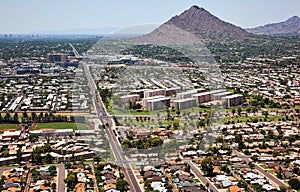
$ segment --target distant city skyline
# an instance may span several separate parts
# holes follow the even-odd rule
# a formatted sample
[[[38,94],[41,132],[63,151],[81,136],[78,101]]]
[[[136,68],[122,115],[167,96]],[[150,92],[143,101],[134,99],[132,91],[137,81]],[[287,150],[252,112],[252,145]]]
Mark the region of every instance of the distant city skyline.
[[[0,15],[0,34],[51,33],[108,33],[125,28],[145,24],[154,24],[158,25],[164,23],[173,16],[177,15],[190,8],[193,4],[204,8],[216,16],[223,20],[244,28],[249,28],[276,22],[283,21],[295,15],[300,16],[300,0],[253,0],[249,1],[229,0],[162,0],[153,0],[149,1],[141,0],[130,0],[126,1],[116,0],[111,0],[107,1],[101,0],[48,0],[44,1],[36,0],[28,0],[24,1],[12,0],[2,0],[0,3],[1,10]]]

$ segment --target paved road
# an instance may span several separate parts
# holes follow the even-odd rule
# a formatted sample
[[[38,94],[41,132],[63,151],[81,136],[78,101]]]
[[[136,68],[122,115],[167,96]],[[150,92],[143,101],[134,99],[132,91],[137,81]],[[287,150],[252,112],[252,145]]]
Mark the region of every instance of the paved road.
[[[106,131],[109,138],[108,139],[110,143],[111,149],[117,162],[123,162],[118,164],[120,164],[126,179],[128,182],[130,186],[130,191],[136,192],[140,192],[142,191],[138,182],[135,176],[130,164],[125,155],[119,143],[119,142],[113,132],[114,125],[113,118],[108,114],[106,109],[99,95],[98,94],[97,88],[95,83],[86,64],[84,64],[84,71],[87,77],[89,87],[93,98],[94,104],[96,108],[97,115],[101,121],[104,125],[109,125],[106,127]]]
[[[198,168],[193,164],[191,160],[184,160],[184,162],[189,164],[191,168],[191,169],[195,174],[201,181],[205,186],[207,182],[208,183],[209,183],[208,189],[211,190],[215,191],[213,192],[217,192],[219,191],[215,185],[210,181],[206,178],[205,178]]]
[[[99,192],[97,182],[95,175],[95,168],[94,161],[93,163],[89,163],[89,164],[91,167],[91,171],[94,176],[93,178],[92,176],[92,179],[94,183],[94,192]]]
[[[266,171],[261,167],[255,163],[254,162],[255,169],[265,176],[267,178],[274,183],[279,186],[283,186],[287,187],[289,186],[285,183],[276,178],[275,176]],[[243,155],[243,154],[237,151],[232,152],[247,163],[252,162],[252,159],[251,161],[250,156]]]
[[[65,181],[64,183],[65,175],[65,168],[64,164],[59,164],[58,166],[57,164],[58,172],[57,179],[58,177],[57,186],[57,192],[64,192],[65,190]]]

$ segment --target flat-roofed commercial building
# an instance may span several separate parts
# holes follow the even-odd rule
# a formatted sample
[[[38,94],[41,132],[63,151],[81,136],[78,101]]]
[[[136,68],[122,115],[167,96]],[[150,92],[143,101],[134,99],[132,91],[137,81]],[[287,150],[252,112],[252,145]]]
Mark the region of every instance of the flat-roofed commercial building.
[[[132,94],[134,95],[125,95],[120,97],[121,101],[126,102],[133,102],[141,100],[140,99],[140,95],[136,94]]]
[[[152,97],[156,96],[161,95],[165,96],[166,94],[166,90],[164,89],[156,89],[154,90],[148,90],[144,91],[144,98]]]
[[[205,92],[205,89],[193,89],[195,90],[191,90],[179,93],[176,95],[176,99],[180,100],[181,99],[191,98],[192,96],[193,95],[199,93]]]
[[[182,89],[179,87],[174,87],[172,88],[167,88],[166,91],[166,96],[169,96],[174,95]]]
[[[221,98],[221,100],[222,104],[223,104],[227,107],[231,107],[240,105],[244,102],[244,98],[243,95],[239,94],[234,94],[236,95],[231,95],[224,97]]]
[[[220,92],[222,93],[213,94],[212,99],[213,100],[221,100],[222,97],[228,96],[232,94],[231,92]]]
[[[145,91],[149,91],[151,89],[143,89],[139,90],[134,90],[130,92],[133,94],[137,94],[141,97],[139,98],[144,98],[144,93]]]
[[[163,98],[159,98],[151,100],[147,100],[145,108],[147,109],[145,110],[152,111],[160,110],[170,107],[170,98],[162,97]]]
[[[32,134],[37,134],[39,136],[67,136],[72,135],[74,131],[72,130],[74,129],[57,129],[59,130],[51,129],[46,129],[42,130],[34,130],[29,132]]]
[[[66,61],[68,57],[68,55],[66,54],[49,54],[48,57],[48,61],[51,62],[59,62]]]
[[[194,98],[185,98],[187,99],[174,100],[173,105],[174,103],[174,107],[178,110],[186,109],[190,108],[195,107],[197,106],[196,99]]]
[[[226,92],[226,90],[215,90],[208,92],[204,92],[192,95],[192,97],[196,99],[197,103],[200,104],[212,101],[213,99],[213,95],[216,94],[224,92]]]
[[[165,96],[161,95],[159,95],[157,96],[145,98],[142,99],[142,105],[145,109],[146,108],[147,102],[151,100],[159,99],[160,98],[165,98]]]

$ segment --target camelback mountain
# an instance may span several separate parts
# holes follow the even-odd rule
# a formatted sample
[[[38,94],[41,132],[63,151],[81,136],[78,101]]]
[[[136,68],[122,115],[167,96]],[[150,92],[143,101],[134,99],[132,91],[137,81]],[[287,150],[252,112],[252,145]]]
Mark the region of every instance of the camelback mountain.
[[[194,42],[197,40],[204,42],[216,41],[233,40],[241,40],[247,37],[251,36],[251,34],[239,27],[229,23],[221,20],[204,9],[197,6],[192,6],[191,8],[185,11],[181,14],[173,17],[168,21],[160,26],[152,32],[148,34],[135,39],[134,41],[142,43],[158,43],[163,44],[170,43],[189,44]]]

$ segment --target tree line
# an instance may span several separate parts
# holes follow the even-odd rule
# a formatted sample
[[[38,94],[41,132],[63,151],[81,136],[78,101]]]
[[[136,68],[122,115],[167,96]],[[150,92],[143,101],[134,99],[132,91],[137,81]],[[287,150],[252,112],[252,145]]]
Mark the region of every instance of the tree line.
[[[3,123],[15,124],[24,123],[39,123],[58,122],[75,122],[84,123],[85,121],[85,117],[83,116],[74,116],[56,115],[52,112],[48,113],[44,113],[42,112],[38,114],[34,112],[33,112],[30,114],[26,113],[28,112],[23,112],[21,116],[17,113],[11,114],[13,113],[6,112],[3,116],[0,112],[0,124]]]

